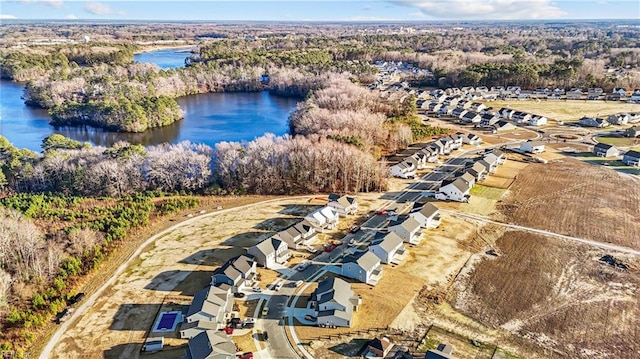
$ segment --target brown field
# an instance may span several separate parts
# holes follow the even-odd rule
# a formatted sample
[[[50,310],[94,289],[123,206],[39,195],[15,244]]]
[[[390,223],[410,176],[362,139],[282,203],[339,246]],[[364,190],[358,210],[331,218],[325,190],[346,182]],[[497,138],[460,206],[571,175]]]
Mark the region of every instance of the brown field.
[[[538,102],[534,100],[519,101],[494,101],[487,103],[491,106],[497,109],[501,107],[508,107],[527,112],[545,116],[550,119],[564,121],[575,121],[584,116],[600,116],[600,117],[622,112],[640,112],[640,105],[620,102],[590,101],[575,101],[551,100]]]
[[[555,160],[547,164],[531,164],[522,170],[508,192],[497,205],[502,215],[509,222],[551,231],[562,234],[621,245],[640,250],[640,223],[638,219],[640,196],[640,185],[630,177],[609,169],[584,163],[575,159],[565,158],[561,160]]]
[[[584,245],[522,232],[507,232],[495,242],[501,257],[478,256],[478,262],[467,274],[459,277],[454,286],[456,295],[454,301],[456,308],[490,326],[506,330],[547,349],[542,357],[549,358],[593,358],[597,357],[636,358],[640,355],[640,275],[638,259],[611,253],[628,264],[635,265],[636,269],[622,271],[596,260],[608,252]]]

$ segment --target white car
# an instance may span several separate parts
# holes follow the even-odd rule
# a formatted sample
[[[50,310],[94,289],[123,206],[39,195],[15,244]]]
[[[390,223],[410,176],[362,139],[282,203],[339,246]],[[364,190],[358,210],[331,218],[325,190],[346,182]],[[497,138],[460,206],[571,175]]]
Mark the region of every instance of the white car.
[[[304,271],[311,263],[308,261],[306,261],[301,263],[296,267],[297,271]]]
[[[252,287],[253,292],[260,293],[262,292],[262,289],[261,288],[256,286],[257,287]]]
[[[305,282],[301,280],[297,280],[299,281],[295,282],[295,286],[296,288],[300,286]]]
[[[317,253],[318,250],[310,246],[306,246],[306,250],[310,253]]]
[[[283,282],[281,282],[283,281],[279,282],[275,285],[274,289],[275,291],[279,291],[282,287],[283,286]]]

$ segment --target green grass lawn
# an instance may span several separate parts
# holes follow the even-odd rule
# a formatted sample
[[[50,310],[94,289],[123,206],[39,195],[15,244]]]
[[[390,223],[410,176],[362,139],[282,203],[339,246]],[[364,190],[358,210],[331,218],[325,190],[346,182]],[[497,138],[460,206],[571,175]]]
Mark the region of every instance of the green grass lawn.
[[[601,138],[600,136],[595,138],[599,142],[616,146],[621,147],[630,147],[628,146],[639,145],[640,141],[639,139],[623,137],[606,137],[602,136]]]
[[[492,200],[499,200],[505,191],[505,189],[503,189],[476,184],[471,188],[470,193],[473,196],[477,196]]]

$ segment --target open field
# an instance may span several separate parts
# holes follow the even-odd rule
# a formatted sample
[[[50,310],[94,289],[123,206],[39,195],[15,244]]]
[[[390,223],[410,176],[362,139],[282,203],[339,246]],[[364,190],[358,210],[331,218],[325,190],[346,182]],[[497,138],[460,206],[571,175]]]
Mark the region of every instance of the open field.
[[[619,137],[609,136],[599,136],[595,138],[599,142],[612,145],[619,147],[628,147],[640,145],[640,138]]]
[[[538,102],[534,100],[515,100],[513,101],[492,101],[487,104],[496,109],[503,107],[507,107],[539,115],[543,115],[552,120],[556,120],[568,122],[577,121],[584,116],[605,116],[622,112],[640,112],[640,104],[630,104],[622,102],[588,101],[583,100],[579,101],[550,100]]]
[[[516,231],[506,233],[497,240],[496,247],[501,256],[497,257],[479,255],[476,260],[455,283],[456,295],[454,301],[456,308],[489,326],[506,330],[546,348],[544,358],[592,358],[596,357],[637,358],[640,353],[640,270],[638,259],[612,253],[616,258],[636,267],[625,272],[598,260],[608,252],[583,245]]]
[[[636,249],[640,249],[640,223],[637,218],[640,198],[640,187],[634,179],[607,168],[586,164],[575,159],[566,158],[561,160],[555,160],[547,164],[532,164],[523,169],[505,197],[498,204],[501,215],[508,222],[603,242],[608,242]]]

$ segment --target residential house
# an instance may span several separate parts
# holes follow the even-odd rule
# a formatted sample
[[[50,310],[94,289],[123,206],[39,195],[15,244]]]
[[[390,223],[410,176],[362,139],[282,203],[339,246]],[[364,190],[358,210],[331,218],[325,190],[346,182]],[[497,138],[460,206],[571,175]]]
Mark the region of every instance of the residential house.
[[[442,103],[436,102],[429,102],[426,109],[429,111],[433,112],[437,112],[443,107]]]
[[[489,127],[493,125],[499,121],[500,117],[493,114],[488,113],[484,113],[486,114],[481,115],[481,117],[479,125],[483,127]]]
[[[462,119],[462,118],[468,111],[465,109],[461,107],[457,107],[453,109],[451,113],[451,116],[457,118]]]
[[[439,226],[441,221],[439,210],[436,206],[428,202],[421,207],[408,215],[412,218],[418,223],[421,228],[435,228]],[[388,229],[392,230],[391,228]]]
[[[446,155],[450,154],[451,150],[447,142],[443,142],[439,140],[438,140],[431,145],[431,147],[435,149],[439,155]]]
[[[620,101],[623,96],[620,95],[620,93],[614,92],[613,92],[605,95],[605,100],[608,101]]]
[[[517,98],[520,100],[526,100],[531,99],[533,95],[532,91],[524,90],[517,94]]]
[[[544,116],[536,115],[532,115],[530,120],[529,121],[529,125],[532,126],[542,126],[547,124],[548,123],[548,119]]]
[[[257,266],[254,258],[249,255],[240,255],[230,259],[224,264],[213,272],[211,284],[215,286],[221,283],[227,284],[233,287],[237,290],[238,289],[251,284],[257,272]]]
[[[506,161],[506,156],[504,152],[498,149],[495,149],[490,152],[484,155],[484,159],[487,160],[487,158],[491,157],[495,157],[497,159],[497,163],[500,165],[504,164]]]
[[[207,331],[202,332],[189,340],[188,345],[184,359],[235,359],[237,350],[234,343],[224,332],[207,330]]]
[[[328,206],[334,209],[340,216],[345,217],[348,215],[353,215],[357,213],[358,208],[358,204],[356,198],[351,196],[342,195],[342,196],[333,193],[329,195],[329,199]]]
[[[367,346],[367,350],[365,352],[365,358],[385,358],[389,354],[392,349],[394,345],[386,336],[381,338],[375,338],[370,341]]]
[[[535,154],[544,152],[545,150],[545,144],[543,141],[535,140],[529,140],[521,145],[520,148],[521,151]]]
[[[466,135],[463,135],[462,137],[463,143],[466,143],[472,145],[477,145],[481,144],[483,140],[478,136],[476,134],[470,133]]]
[[[640,89],[634,89],[633,93],[629,96],[629,100],[633,102],[640,102]]]
[[[416,174],[416,166],[412,163],[408,161],[403,161],[399,163],[390,167],[391,175],[399,178],[410,179],[415,178]]]
[[[574,88],[566,92],[566,99],[569,100],[578,100],[582,99],[583,95],[583,91],[582,90],[577,88]]]
[[[463,147],[463,137],[461,134],[455,133],[448,136],[447,137],[451,140],[450,144],[450,148],[454,150],[457,150]]]
[[[640,126],[632,126],[634,127],[627,128],[624,133],[625,136],[628,137],[640,137]]]
[[[195,293],[190,306],[185,317],[185,323],[194,323],[200,321],[204,322],[206,321],[219,324],[217,328],[225,325],[229,315],[233,308],[233,300],[230,286],[225,284],[207,286],[207,287]]]
[[[515,111],[515,110],[508,108],[504,108],[504,107],[499,110],[498,109],[497,115],[505,119],[511,119],[511,117]]]
[[[587,99],[590,100],[598,100],[602,98],[603,94],[604,93],[602,88],[589,88],[587,92]]]
[[[439,157],[438,153],[438,149],[437,149],[433,147],[429,146],[424,148],[419,151],[420,154],[426,156],[428,162],[434,163],[438,161],[438,157]]]
[[[594,154],[599,157],[612,157],[619,156],[620,152],[617,148],[612,145],[607,144],[603,143],[599,143],[594,146],[593,151]]]
[[[390,222],[389,227],[389,231],[397,234],[404,242],[412,244],[419,244],[421,237],[422,233],[420,232],[421,224],[419,221],[412,216],[403,216],[394,221]]]
[[[479,113],[488,107],[484,104],[479,102],[474,102],[470,104],[469,110]]]
[[[302,240],[299,232],[294,227],[290,227],[280,232],[275,236],[266,239],[251,247],[247,251],[247,253],[253,256],[258,264],[266,268],[277,268],[276,264],[284,265],[291,256],[290,248],[297,249],[299,244]],[[290,242],[285,242],[285,238]],[[295,238],[291,236],[295,234]]]
[[[433,349],[428,350],[425,355],[425,359],[457,359],[453,354],[453,347],[450,345],[441,343],[435,350]]]
[[[352,255],[344,257],[341,269],[341,275],[348,278],[354,279],[367,284],[374,286],[377,284],[382,275],[382,268],[380,258],[373,253],[368,251],[366,251],[356,255]]]
[[[456,106],[461,109],[465,110],[469,110],[471,106],[472,102],[468,100],[464,99],[461,99],[457,104]]]
[[[376,255],[380,259],[382,263],[387,264],[394,263],[399,264],[404,258],[406,251],[403,244],[403,239],[398,236],[395,232],[391,231],[387,232],[377,232],[368,248],[368,250]]]
[[[467,169],[467,172],[472,175],[475,179],[476,182],[482,181],[486,179],[486,177],[488,174],[486,167],[477,162],[475,162],[471,167]],[[473,184],[466,182],[469,183],[470,188]]]
[[[628,113],[629,117],[628,122],[629,123],[631,124],[640,122],[640,113]]]
[[[277,233],[273,238],[279,239],[281,241],[289,248],[294,249],[300,249],[303,245],[303,241],[302,234],[293,226],[291,226]],[[268,265],[265,265],[261,253],[260,258],[256,256],[256,261],[267,268],[271,268],[271,265],[282,262],[274,262],[274,258],[271,258]],[[264,241],[253,247],[255,252],[263,253],[263,249],[267,249]],[[269,254],[275,254],[271,250],[269,250]],[[248,253],[255,256],[255,253],[250,252]],[[262,246],[264,248],[254,248]]]
[[[423,169],[427,168],[427,164],[429,161],[429,155],[421,150],[415,153],[411,156],[410,157],[414,159],[416,164],[416,168],[419,169]]]
[[[470,188],[471,187],[475,184],[476,180],[476,177],[468,171],[467,171],[458,178],[460,178],[469,184]]]
[[[617,87],[613,89],[612,93],[615,93],[621,96],[622,97],[626,97],[627,95],[626,89]]]
[[[330,207],[324,206],[312,212],[305,217],[305,220],[313,226],[316,232],[321,232],[326,229],[330,230],[336,227],[339,221],[339,217],[336,211]]]
[[[476,162],[478,163],[484,167],[485,167],[488,173],[493,173],[497,172],[498,163],[496,158],[494,157],[485,157],[485,159],[481,159]]]
[[[608,116],[607,120],[610,124],[617,125],[623,125],[628,123],[630,117],[629,114],[623,113],[618,113],[620,114],[615,114]]]
[[[461,202],[468,202],[470,197],[469,193],[471,188],[468,183],[459,178],[451,181],[443,181],[436,198],[441,197],[438,199],[446,199]]]
[[[313,242],[317,238],[315,228],[307,220],[302,220],[293,226],[301,235],[302,241],[301,245],[307,245]]]
[[[311,295],[310,304],[316,311],[317,324],[321,326],[332,327],[351,327],[353,320],[353,314],[361,303],[362,299],[354,293],[349,283],[340,278],[332,277],[319,282],[317,287]]]
[[[514,125],[506,121],[497,121],[493,126],[493,132],[502,132],[512,130],[516,128]]]
[[[514,122],[522,124],[525,124],[529,122],[531,118],[531,114],[526,113],[526,112],[517,111],[512,114],[511,118]]]
[[[468,111],[460,118],[462,123],[480,123],[482,118],[481,117],[478,113],[472,111]]]
[[[640,152],[638,151],[633,150],[626,152],[623,156],[622,162],[629,166],[640,166]]]
[[[595,118],[587,117],[585,116],[579,120],[579,125],[586,127],[595,127],[600,128],[609,126],[609,124],[606,119],[600,118]]]
[[[203,332],[208,330],[215,331],[219,330],[223,326],[219,323],[210,321],[203,320],[199,320],[194,322],[187,322],[185,321],[180,324],[180,338],[189,339],[194,337]]]

